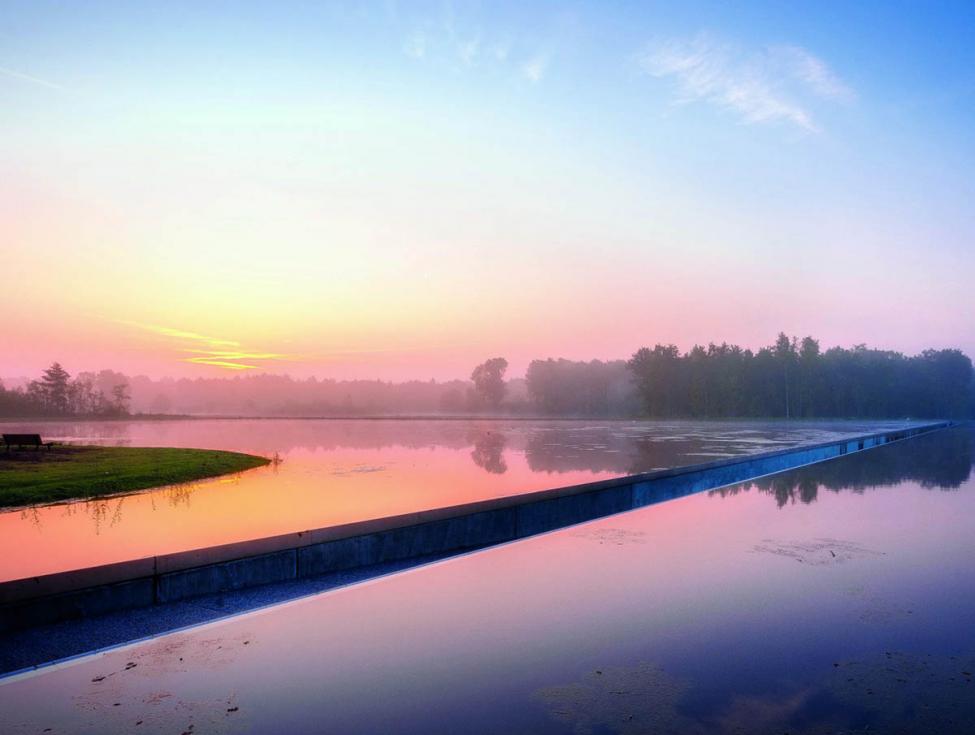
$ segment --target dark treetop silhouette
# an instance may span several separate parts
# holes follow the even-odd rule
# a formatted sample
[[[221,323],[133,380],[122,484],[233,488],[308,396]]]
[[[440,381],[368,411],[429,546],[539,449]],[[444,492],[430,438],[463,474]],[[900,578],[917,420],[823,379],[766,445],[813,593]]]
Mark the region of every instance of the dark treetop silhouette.
[[[78,374],[74,379],[56,362],[40,378],[23,386],[6,388],[0,382],[0,416],[126,416],[130,406],[137,412],[261,416],[462,415],[477,414],[600,417],[697,418],[779,417],[784,418],[955,418],[975,415],[975,384],[971,360],[958,349],[930,349],[913,356],[859,346],[821,350],[818,341],[808,336],[800,341],[781,333],[774,344],[755,351],[728,344],[697,346],[682,354],[674,344],[639,348],[629,361],[577,361],[550,359],[531,361],[524,379],[504,379],[508,361],[497,356],[475,367],[470,380],[386,382],[375,380],[342,381],[263,374],[232,378],[152,379],[143,376],[127,377],[111,370]]]

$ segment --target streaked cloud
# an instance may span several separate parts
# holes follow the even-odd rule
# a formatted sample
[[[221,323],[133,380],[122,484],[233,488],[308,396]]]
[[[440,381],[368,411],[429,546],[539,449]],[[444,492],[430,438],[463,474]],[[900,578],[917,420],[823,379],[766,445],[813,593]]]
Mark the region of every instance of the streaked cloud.
[[[856,93],[845,83],[820,59],[801,47],[788,45],[774,47],[770,50],[772,56],[792,66],[792,72],[796,77],[804,82],[816,93],[822,97],[846,101],[852,101],[856,99]]]
[[[250,364],[255,361],[283,361],[292,360],[292,357],[284,354],[263,352],[253,352],[233,350],[185,350],[191,353],[200,353],[192,357],[183,358],[184,362],[206,365],[234,370],[245,370],[258,369],[260,365]]]
[[[66,89],[62,86],[44,79],[3,67],[0,67],[0,74],[12,78],[43,86],[52,89],[63,90]]]
[[[293,362],[297,360],[296,356],[266,351],[258,351],[242,348],[239,341],[206,335],[183,329],[125,320],[114,320],[119,324],[135,328],[142,332],[162,338],[163,346],[177,354],[192,355],[191,357],[178,357],[179,361],[239,371],[257,369],[263,366],[259,363],[279,361]]]
[[[116,323],[137,328],[144,331],[167,337],[194,342],[202,342],[214,347],[219,346],[229,346],[240,347],[240,342],[203,335],[195,332],[169,327],[126,320],[115,320]]]
[[[689,39],[672,39],[649,44],[638,57],[639,66],[652,77],[671,79],[676,85],[677,105],[703,101],[735,113],[746,123],[789,123],[809,132],[819,131],[810,107],[817,100],[852,101],[856,94],[820,59],[801,47],[788,45],[767,47],[753,51],[717,39],[704,32]]]

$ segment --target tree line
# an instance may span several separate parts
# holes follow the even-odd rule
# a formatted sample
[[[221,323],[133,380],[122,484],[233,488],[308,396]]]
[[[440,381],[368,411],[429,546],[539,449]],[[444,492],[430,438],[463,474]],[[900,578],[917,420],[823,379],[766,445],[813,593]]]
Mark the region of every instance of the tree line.
[[[673,344],[639,348],[628,361],[601,361],[533,360],[526,375],[528,394],[535,408],[546,414],[598,416],[636,415],[653,418],[733,418],[756,417],[805,418],[969,417],[975,415],[975,386],[971,359],[958,349],[926,350],[915,356],[858,345],[848,349],[840,347],[821,350],[819,341],[809,336],[801,340],[781,334],[773,344],[755,351],[728,344],[696,346],[683,353]]]
[[[299,416],[467,414],[673,418],[838,418],[975,417],[975,383],[971,359],[958,349],[930,349],[913,356],[861,346],[821,350],[819,341],[809,336],[801,340],[781,334],[774,343],[755,351],[724,343],[695,346],[683,353],[674,344],[639,348],[629,360],[589,361],[550,359],[531,361],[524,378],[506,379],[507,359],[495,356],[475,367],[468,380],[387,382],[375,380],[336,380],[261,374],[229,378],[151,379],[144,376],[127,377],[111,370],[72,376],[56,362],[38,379],[12,389],[0,386],[0,416],[125,416],[133,408],[139,412],[261,416]]]
[[[127,378],[107,369],[98,373],[81,372],[74,379],[58,362],[54,363],[44,371],[40,379],[30,381],[25,388],[6,389],[0,381],[0,416],[41,417],[120,417],[129,415],[129,390]]]

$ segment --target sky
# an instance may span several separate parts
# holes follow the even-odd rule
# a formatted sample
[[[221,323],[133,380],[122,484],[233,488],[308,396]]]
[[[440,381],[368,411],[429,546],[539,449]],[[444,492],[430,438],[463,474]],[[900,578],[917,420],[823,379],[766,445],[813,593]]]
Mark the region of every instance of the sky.
[[[781,331],[846,346],[860,343],[912,353],[928,347],[959,347],[975,355],[975,4],[942,2],[566,3],[63,2],[0,0],[0,376],[33,376],[55,359],[72,371],[108,368],[153,376],[215,376],[254,372],[397,380],[464,377],[484,358],[505,355],[519,376],[532,358],[625,359],[643,344],[732,342],[757,349]]]

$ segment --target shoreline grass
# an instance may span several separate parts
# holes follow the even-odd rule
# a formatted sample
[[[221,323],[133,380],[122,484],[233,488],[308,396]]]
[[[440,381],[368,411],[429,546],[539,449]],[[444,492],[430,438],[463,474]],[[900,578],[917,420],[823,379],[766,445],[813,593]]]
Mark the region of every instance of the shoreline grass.
[[[244,471],[269,464],[270,460],[263,457],[228,451],[176,448],[148,448],[63,445],[50,449],[14,451],[7,454],[0,450],[0,507],[5,508],[89,498],[199,480]]]

